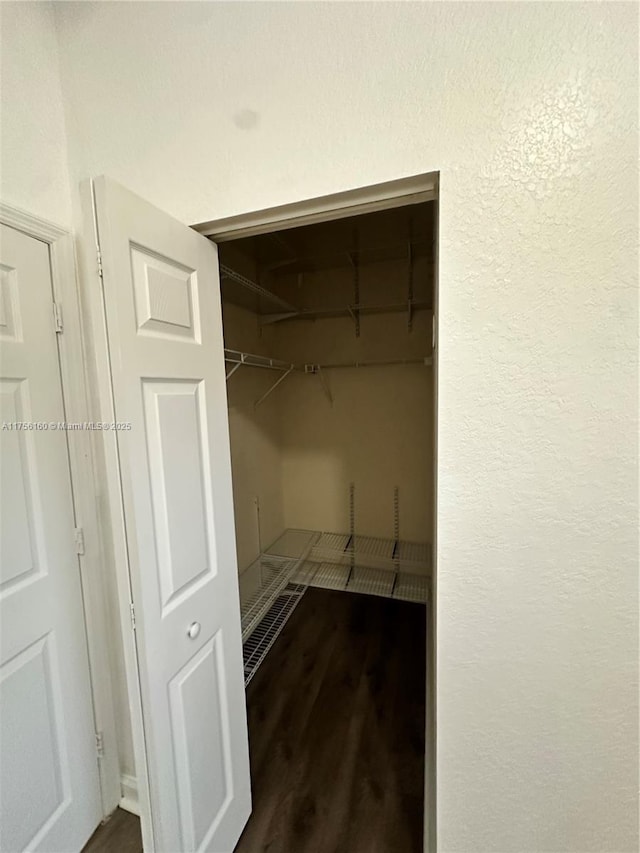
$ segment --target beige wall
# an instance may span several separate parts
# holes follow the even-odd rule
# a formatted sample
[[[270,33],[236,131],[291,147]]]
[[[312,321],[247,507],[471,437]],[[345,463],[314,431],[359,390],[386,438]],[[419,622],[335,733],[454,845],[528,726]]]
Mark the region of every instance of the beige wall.
[[[296,376],[282,393],[284,516],[285,526],[344,532],[349,532],[349,483],[355,484],[355,529],[358,534],[392,538],[394,534],[394,487],[399,486],[401,538],[413,541],[432,541],[432,457],[432,368],[418,365],[401,366],[334,370],[325,374],[334,400],[330,405],[316,376]],[[330,327],[337,321],[326,321]]]
[[[280,421],[280,411],[273,396],[256,409],[254,403],[280,374],[267,370],[243,366],[227,381],[227,386],[238,566],[241,574],[258,555],[261,543],[263,549],[280,534],[284,526],[282,480],[282,457]],[[260,354],[272,354],[272,331],[268,329],[260,336],[257,315],[228,303],[223,310],[225,347]],[[256,498],[259,502],[260,518],[260,539],[258,533]]]
[[[392,538],[394,530],[394,487],[399,486],[401,538],[411,541],[433,541],[433,376],[431,366],[411,365],[331,369],[324,372],[334,403],[330,405],[318,376],[297,374],[287,379],[278,393],[282,422],[284,511],[285,526],[344,532],[349,531],[349,483],[356,484],[356,533]],[[358,338],[351,317],[283,322],[276,327],[276,351],[281,358],[298,362],[326,363],[423,358],[431,352],[431,311],[416,311],[410,333],[406,313],[363,315]],[[352,302],[353,275],[348,267],[305,274],[301,286],[296,280],[282,283],[278,290],[300,305],[335,306]],[[370,264],[360,270],[361,301],[366,304],[406,301],[407,275],[403,261]],[[430,268],[423,260],[415,266],[415,291],[425,297],[429,291]]]

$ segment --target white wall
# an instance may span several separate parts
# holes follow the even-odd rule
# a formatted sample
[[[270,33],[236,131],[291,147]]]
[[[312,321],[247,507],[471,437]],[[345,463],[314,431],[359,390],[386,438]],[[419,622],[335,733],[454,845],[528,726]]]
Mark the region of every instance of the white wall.
[[[430,170],[441,171],[438,583],[438,814],[440,851],[625,851],[637,849],[637,225],[637,6],[623,3],[412,4],[62,3],[57,7],[73,181],[103,171],[189,223]]]
[[[59,75],[57,41],[52,3],[2,2],[0,6],[0,200],[50,221],[67,227],[71,225],[71,204],[63,105]]]

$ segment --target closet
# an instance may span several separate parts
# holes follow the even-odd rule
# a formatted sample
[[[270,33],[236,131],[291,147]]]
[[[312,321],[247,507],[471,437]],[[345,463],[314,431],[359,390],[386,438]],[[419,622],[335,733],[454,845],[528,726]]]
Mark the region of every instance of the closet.
[[[424,732],[424,622],[429,598],[434,505],[434,390],[432,362],[435,244],[435,201],[417,204],[221,242],[219,252],[236,535],[240,583],[243,646],[252,751],[268,710],[262,707],[252,728],[252,680],[268,667],[257,692],[268,707],[265,690],[275,691],[276,704],[288,701],[280,693],[318,689],[302,677],[301,657],[310,669],[323,650],[322,640],[313,645],[303,633],[336,634],[335,613],[342,613],[347,623],[361,620],[365,628],[344,636],[347,646],[359,643],[367,631],[381,634],[365,641],[380,643],[378,652],[361,652],[369,661],[340,679],[361,684],[376,676],[376,654],[388,669],[379,689],[399,693],[391,659],[414,656],[414,666],[397,663],[416,691],[406,708],[376,709],[380,717],[392,712],[403,727],[403,713]],[[247,831],[253,834],[240,851],[267,843],[283,844],[283,838],[257,833],[251,822],[267,822],[261,784],[276,785],[274,779],[253,768],[254,812]],[[398,814],[422,791],[423,755],[413,790],[397,800]],[[305,751],[309,725],[299,733],[298,749]],[[307,850],[303,832],[287,842]],[[352,696],[328,697],[327,706],[352,700]],[[398,849],[415,849],[409,838]],[[366,700],[356,714],[367,716]],[[371,821],[362,814],[362,833]],[[395,752],[401,755],[406,745],[396,743]],[[322,664],[331,678],[331,661]],[[275,645],[284,630],[282,650]]]
[[[352,853],[422,850],[424,804],[426,629],[433,535],[434,453],[433,314],[435,246],[435,202],[427,202],[220,243],[219,252],[231,456],[254,811],[236,850],[348,850]]]
[[[219,253],[230,439],[254,811],[236,851],[341,849],[359,851],[422,850],[424,773],[426,607],[430,591],[434,480],[434,392],[432,362],[435,244],[435,202],[425,202],[220,243]]]
[[[332,850],[353,853],[407,853],[421,850],[425,794],[425,743],[431,744],[426,685],[433,520],[434,425],[433,328],[436,192],[433,175],[363,189],[357,209],[349,192],[315,201],[302,226],[298,207],[257,213],[252,226],[236,222],[225,233],[217,222],[189,228],[106,177],[96,178],[86,190],[86,268],[91,270],[90,246],[97,247],[94,288],[87,288],[101,421],[133,426],[101,433],[98,462],[104,479],[116,586],[144,849],[292,853]],[[325,210],[352,214],[321,221]],[[281,223],[268,234],[265,221]]]

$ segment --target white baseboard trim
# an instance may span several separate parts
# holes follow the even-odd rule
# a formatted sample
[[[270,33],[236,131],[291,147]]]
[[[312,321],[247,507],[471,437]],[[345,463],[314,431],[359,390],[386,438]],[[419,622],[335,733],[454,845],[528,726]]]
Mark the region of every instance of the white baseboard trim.
[[[119,807],[135,815],[140,816],[137,782],[136,778],[128,774],[121,774],[121,789],[122,795],[119,803]]]

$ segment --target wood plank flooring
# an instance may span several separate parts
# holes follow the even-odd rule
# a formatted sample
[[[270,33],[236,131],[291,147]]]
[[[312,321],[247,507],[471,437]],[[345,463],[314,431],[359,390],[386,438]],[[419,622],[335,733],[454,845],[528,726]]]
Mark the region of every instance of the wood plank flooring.
[[[105,824],[100,825],[81,853],[122,853],[142,853],[142,843],[139,818],[128,812],[118,808]]]
[[[254,811],[234,853],[418,853],[422,852],[423,820],[425,699],[425,606],[349,593],[309,589],[249,686],[247,697]],[[131,842],[115,837],[94,847],[107,824],[96,833],[85,853],[118,852],[139,853],[139,827]]]
[[[248,688],[248,705],[253,797],[253,813],[235,853],[412,853],[422,851],[425,705],[425,606],[348,593],[309,589]]]

